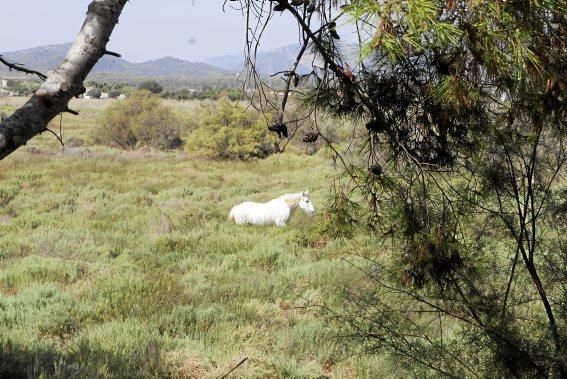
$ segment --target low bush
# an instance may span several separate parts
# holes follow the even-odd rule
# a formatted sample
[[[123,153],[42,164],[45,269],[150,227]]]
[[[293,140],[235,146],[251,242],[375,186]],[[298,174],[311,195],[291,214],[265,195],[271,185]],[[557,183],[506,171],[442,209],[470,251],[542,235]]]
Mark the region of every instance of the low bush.
[[[148,80],[148,81],[141,82],[138,87],[139,90],[145,90],[149,91],[154,94],[158,94],[162,92],[163,91],[163,87],[157,82],[152,80]]]
[[[102,94],[102,93],[99,89],[93,88],[95,89],[91,89],[86,93],[89,97],[98,99],[101,98]]]
[[[244,160],[254,158],[264,158],[277,151],[276,140],[273,134],[268,131],[266,124],[259,113],[250,111],[238,104],[230,104],[227,99],[222,99],[218,102],[210,105],[204,106],[198,116],[200,123],[194,132],[189,135],[186,144],[187,151],[199,153],[210,158],[219,159],[237,159]]]
[[[10,91],[16,93],[20,96],[29,96],[39,88],[41,82],[34,80],[28,80],[24,81],[18,81],[9,85]]]
[[[163,105],[162,100],[147,91],[136,91],[127,99],[111,106],[105,111],[100,120],[100,126],[97,130],[95,138],[99,143],[116,146],[126,149],[133,149],[138,146],[148,146],[162,150],[179,148],[182,144],[180,132],[182,121],[173,111]]]
[[[121,91],[116,89],[112,89],[108,94],[109,98],[117,98],[121,95]]]

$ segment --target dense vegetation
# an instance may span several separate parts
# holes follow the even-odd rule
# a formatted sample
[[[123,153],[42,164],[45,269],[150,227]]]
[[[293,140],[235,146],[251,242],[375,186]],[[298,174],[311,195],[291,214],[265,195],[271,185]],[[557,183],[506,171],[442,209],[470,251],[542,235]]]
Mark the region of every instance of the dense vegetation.
[[[377,255],[361,268],[369,278],[366,286],[347,291],[353,306],[340,315],[364,350],[378,354],[387,351],[407,363],[407,368],[421,375],[505,377],[567,377],[567,266],[567,226],[561,213],[565,206],[567,153],[565,149],[567,33],[567,7],[563,1],[447,1],[443,0],[375,1],[370,0],[301,2],[277,0],[259,5],[251,0],[241,0],[249,14],[257,16],[249,25],[267,23],[275,10],[296,21],[305,50],[314,53],[313,71],[306,77],[292,70],[284,73],[288,84],[309,81],[314,84],[302,100],[316,130],[318,114],[326,112],[360,125],[360,134],[353,134],[350,153],[335,149],[337,159],[344,163],[346,180],[337,184],[332,221],[352,232],[367,233],[389,243],[377,246]],[[349,17],[357,25],[362,61],[344,51],[336,25]],[[274,127],[286,119],[286,93],[280,102],[268,101],[259,85],[253,101],[281,115]],[[262,38],[248,27],[248,41]],[[255,47],[252,43],[249,59],[253,60]]]
[[[186,143],[187,151],[197,152],[206,157],[221,159],[237,159],[264,158],[277,151],[275,136],[266,127],[266,120],[257,112],[251,111],[246,112],[242,105],[229,103],[226,98],[218,102],[204,106],[196,116],[199,125],[189,136]]]
[[[193,111],[182,116],[175,112],[172,107],[164,105],[161,99],[147,90],[139,90],[130,94],[127,99],[116,103],[104,111],[99,120],[101,126],[94,131],[95,142],[130,150],[139,147],[147,147],[163,150],[179,148],[183,145],[182,135],[186,138],[185,145],[188,152],[196,152],[205,157],[216,159],[236,159],[245,160],[255,158],[264,158],[277,151],[278,146],[274,135],[268,131],[264,117],[258,112],[248,111],[238,103],[231,103],[227,97],[216,102],[203,104]]]
[[[19,96],[29,96],[39,87],[40,83],[38,80],[29,79],[31,80],[18,81],[8,86],[8,90],[15,94]]]
[[[245,96],[244,91],[240,88],[232,88],[226,85],[219,85],[199,84],[192,88],[189,87],[179,86],[173,89],[164,90],[162,83],[165,82],[160,79],[159,81],[153,80],[142,81],[137,85],[137,89],[145,89],[166,99],[185,100],[218,100],[225,96],[232,101],[237,101],[242,100]],[[89,81],[85,84],[90,88],[96,89],[102,92],[107,92],[112,99],[121,94],[127,95],[135,91],[136,88],[124,83],[113,83],[93,81]],[[37,88],[37,82],[33,82],[35,87],[33,89]]]
[[[105,111],[100,120],[101,125],[95,132],[97,139],[102,143],[113,145],[126,149],[132,149],[138,146],[147,146],[160,149],[172,149],[181,147],[182,143],[180,134],[183,129],[182,120],[169,108],[163,105],[160,99],[154,96],[147,90],[134,92],[125,100],[114,104]]]
[[[150,92],[154,94],[158,94],[162,92],[163,88],[157,81],[153,80],[142,81],[138,86],[138,90],[145,90]]]

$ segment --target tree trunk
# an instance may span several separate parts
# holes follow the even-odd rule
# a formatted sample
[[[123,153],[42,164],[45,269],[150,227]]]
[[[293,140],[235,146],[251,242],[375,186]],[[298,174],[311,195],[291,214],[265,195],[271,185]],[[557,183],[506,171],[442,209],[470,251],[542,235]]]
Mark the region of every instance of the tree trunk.
[[[78,96],[85,91],[83,81],[99,59],[107,53],[106,45],[127,0],[93,0],[89,5],[85,21],[75,41],[68,52],[64,60],[54,70],[50,71],[45,81],[28,101],[11,116],[4,120],[0,125],[0,160],[9,155],[36,135],[46,131],[49,122],[59,114],[68,111],[68,103],[74,96]]]

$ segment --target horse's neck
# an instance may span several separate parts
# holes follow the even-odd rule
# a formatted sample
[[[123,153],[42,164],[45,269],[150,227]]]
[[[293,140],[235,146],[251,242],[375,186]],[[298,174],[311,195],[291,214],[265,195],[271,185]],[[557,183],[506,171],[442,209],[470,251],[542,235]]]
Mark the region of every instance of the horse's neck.
[[[301,199],[301,194],[287,194],[289,195],[284,195],[279,198],[284,201],[289,207],[292,212],[296,209]]]

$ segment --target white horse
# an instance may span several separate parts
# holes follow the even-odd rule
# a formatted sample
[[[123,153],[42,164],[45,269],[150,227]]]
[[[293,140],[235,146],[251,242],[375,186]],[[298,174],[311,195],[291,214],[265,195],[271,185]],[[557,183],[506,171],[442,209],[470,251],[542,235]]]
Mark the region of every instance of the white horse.
[[[232,208],[227,221],[232,221],[238,224],[242,224],[265,225],[273,223],[280,227],[284,226],[297,207],[302,208],[308,215],[313,215],[315,210],[308,195],[308,191],[303,192],[283,195],[266,203],[244,202]]]

